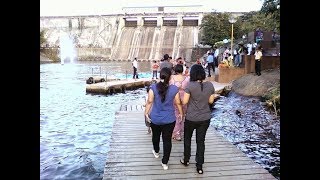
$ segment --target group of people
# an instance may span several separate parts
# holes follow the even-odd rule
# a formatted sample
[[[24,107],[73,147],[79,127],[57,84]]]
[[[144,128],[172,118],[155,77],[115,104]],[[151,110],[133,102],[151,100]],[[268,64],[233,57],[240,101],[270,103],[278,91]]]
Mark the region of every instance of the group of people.
[[[242,55],[254,55],[255,59],[255,71],[256,75],[260,76],[261,74],[261,65],[262,53],[262,49],[261,45],[253,44],[249,42],[246,47],[244,45],[240,44],[231,53],[231,48],[229,47],[230,48],[225,47],[225,52],[221,53],[222,59],[219,64],[217,68],[232,67],[239,67],[242,62]],[[211,68],[214,74],[215,72],[215,68],[216,64],[215,60],[216,58],[213,52],[214,51],[207,51],[207,56],[203,58],[205,60],[201,63],[199,59],[197,62],[203,65],[203,67],[208,69],[208,77],[211,77]],[[214,50],[216,52],[217,50],[218,49]]]
[[[211,110],[210,106],[214,101],[215,88],[211,82],[205,81],[206,75],[205,71],[202,65],[198,64],[191,65],[190,72],[185,73],[183,62],[181,61],[172,67],[170,62],[167,63],[164,62],[160,64],[160,81],[151,85],[149,89],[145,107],[146,124],[150,124],[152,135],[152,141],[153,147],[152,152],[155,158],[160,158],[160,138],[162,135],[163,147],[162,166],[164,170],[168,170],[168,164],[172,147],[172,139],[184,141],[184,149],[183,156],[180,160],[180,164],[188,167],[191,154],[191,140],[194,129],[196,131],[196,141],[197,145],[195,162],[196,160],[196,169],[199,174],[203,173],[202,166],[204,162],[205,140],[206,133],[210,123],[211,117]],[[168,60],[169,56],[164,54],[164,60]]]

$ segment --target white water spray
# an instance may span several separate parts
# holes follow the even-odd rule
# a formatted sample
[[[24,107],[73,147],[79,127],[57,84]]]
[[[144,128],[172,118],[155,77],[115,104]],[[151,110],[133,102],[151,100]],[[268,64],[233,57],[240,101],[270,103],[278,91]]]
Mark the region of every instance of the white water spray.
[[[63,34],[61,35],[60,36],[60,56],[62,66],[65,62],[66,61],[70,61],[68,62],[73,63],[76,57],[76,53],[74,45],[73,40],[68,34]]]

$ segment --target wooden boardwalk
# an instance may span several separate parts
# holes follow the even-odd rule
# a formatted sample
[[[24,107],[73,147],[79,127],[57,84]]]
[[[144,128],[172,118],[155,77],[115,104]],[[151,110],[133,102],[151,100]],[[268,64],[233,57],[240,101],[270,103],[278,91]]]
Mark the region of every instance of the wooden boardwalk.
[[[122,105],[119,111],[116,112],[116,116],[111,137],[110,149],[107,154],[107,161],[104,169],[103,180],[110,179],[136,179],[138,180],[145,179],[205,179],[224,180],[263,179],[267,180],[276,179],[258,164],[248,157],[223,137],[216,132],[212,126],[209,127],[206,138],[205,162],[203,165],[204,174],[200,175],[196,172],[195,161],[195,134],[193,135],[191,151],[192,155],[190,159],[190,164],[187,168],[180,164],[179,160],[183,154],[183,141],[177,141],[173,140],[172,150],[169,162],[168,161],[169,169],[164,171],[161,165],[162,152],[162,139],[160,145],[160,156],[157,160],[152,153],[153,145],[152,147],[151,135],[147,134],[147,129],[144,122],[144,107],[140,104]]]
[[[111,77],[113,78],[106,81],[108,82],[100,82],[86,85],[86,92],[90,93],[94,93],[109,94],[120,92],[125,92],[126,90],[133,89],[141,87],[149,86],[152,82],[152,78],[144,78],[136,79],[136,80],[131,78],[118,80],[114,77]],[[212,82],[215,88],[216,93],[221,93],[225,87],[231,85],[228,83],[219,83],[209,78],[205,79]],[[99,80],[104,77],[99,76],[95,76],[94,79]]]
[[[86,87],[86,92],[92,93],[111,94],[119,92],[124,92],[128,89],[133,89],[150,85],[152,81],[152,79],[150,78],[145,78],[135,79],[137,80],[130,78],[132,79],[127,78],[129,79],[124,79],[116,81],[101,82],[92,84],[87,84]]]

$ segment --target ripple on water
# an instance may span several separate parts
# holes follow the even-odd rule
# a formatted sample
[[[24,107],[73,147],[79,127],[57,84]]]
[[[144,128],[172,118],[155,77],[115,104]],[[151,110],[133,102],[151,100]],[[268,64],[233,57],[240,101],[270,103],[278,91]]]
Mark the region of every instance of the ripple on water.
[[[115,112],[119,107],[119,105],[129,102],[139,101],[139,99],[144,99],[146,90],[143,88],[132,91],[127,91],[126,94],[104,95],[87,94],[85,91],[85,80],[91,73],[91,69],[88,64],[62,66],[59,64],[44,64],[39,66],[41,71],[40,78],[40,175],[40,179],[102,179],[103,172],[109,146],[113,123],[115,116]],[[106,63],[101,64],[111,73],[114,69]],[[123,76],[123,72],[115,72],[114,74]]]
[[[280,120],[264,108],[256,97],[243,97],[231,92],[228,97],[222,97],[215,103],[215,107],[213,111],[213,117],[211,123],[212,126],[225,137],[234,144],[248,156],[261,165],[277,178],[280,179]]]

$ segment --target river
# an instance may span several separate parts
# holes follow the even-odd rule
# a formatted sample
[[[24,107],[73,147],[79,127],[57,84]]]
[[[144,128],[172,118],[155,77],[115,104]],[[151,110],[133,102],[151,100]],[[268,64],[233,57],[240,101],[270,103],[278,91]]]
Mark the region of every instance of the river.
[[[102,179],[102,176],[109,146],[111,133],[116,110],[118,110],[120,105],[130,101],[141,101],[145,96],[147,90],[143,88],[112,95],[102,95],[88,94],[85,90],[86,85],[85,80],[93,74],[105,76],[112,75],[121,78],[132,78],[131,62],[84,62],[82,61],[71,64],[45,63],[40,65],[40,179]],[[228,139],[233,142],[250,157],[267,169],[277,177],[280,175],[280,134],[275,122],[272,127],[276,129],[274,133],[261,129],[257,124],[257,122],[261,123],[271,119],[275,121],[271,113],[267,111],[260,105],[258,100],[237,95],[232,93],[227,97],[223,97],[218,100],[213,111],[213,120],[211,124],[213,126]],[[139,62],[139,77],[151,77],[150,66],[150,62]],[[242,112],[241,118],[234,113],[236,109]],[[253,121],[252,118],[263,119],[263,121]],[[263,140],[263,144],[256,143]],[[250,136],[246,134],[250,131]],[[256,131],[258,135],[253,135]]]

